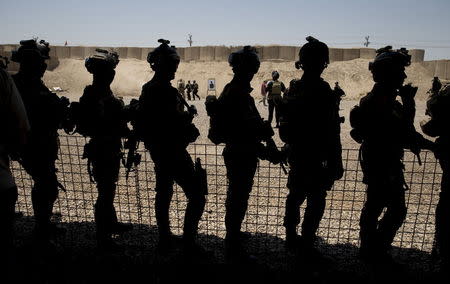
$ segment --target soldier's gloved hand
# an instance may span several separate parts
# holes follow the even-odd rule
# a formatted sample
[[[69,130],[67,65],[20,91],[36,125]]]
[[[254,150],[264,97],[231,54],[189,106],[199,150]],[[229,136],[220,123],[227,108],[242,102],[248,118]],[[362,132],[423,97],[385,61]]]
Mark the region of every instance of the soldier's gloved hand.
[[[414,87],[410,84],[407,84],[403,86],[399,89],[399,94],[402,99],[413,99],[417,93],[418,87]]]
[[[189,114],[192,116],[197,116],[198,114],[198,112],[195,106],[194,105],[190,105],[188,109]]]

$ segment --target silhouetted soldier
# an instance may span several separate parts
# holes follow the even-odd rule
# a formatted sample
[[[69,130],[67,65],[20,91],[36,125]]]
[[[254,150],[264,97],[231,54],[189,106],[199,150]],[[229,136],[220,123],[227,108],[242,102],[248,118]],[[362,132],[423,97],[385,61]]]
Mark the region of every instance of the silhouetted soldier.
[[[432,83],[432,87],[430,91],[431,91],[431,95],[437,95],[442,87],[442,84],[438,77],[434,77]]]
[[[185,100],[186,98],[186,96],[185,91],[186,87],[184,82],[183,79],[179,79],[177,87],[178,91],[182,96]]]
[[[223,91],[216,101],[214,96],[209,96],[205,102],[208,113],[211,117],[211,125],[208,137],[216,144],[226,143],[223,153],[229,185],[227,193],[225,223],[226,229],[225,245],[226,251],[226,257],[228,261],[247,261],[250,257],[245,251],[241,243],[241,225],[246,213],[249,196],[251,191],[261,149],[261,141],[268,139],[274,134],[268,123],[264,123],[250,94],[252,90],[250,83],[253,77],[257,73],[260,66],[260,61],[255,49],[247,45],[242,49],[230,54],[228,61],[234,72],[234,78],[225,86]]]
[[[389,253],[390,248],[397,231],[403,223],[407,212],[405,201],[405,192],[407,188],[404,177],[404,165],[402,161],[405,147],[409,149],[418,156],[422,148],[432,148],[432,142],[425,139],[414,128],[415,104],[414,97],[418,88],[403,84],[406,78],[405,67],[409,66],[411,58],[406,49],[392,50],[392,46],[388,46],[377,51],[377,57],[369,64],[369,69],[372,73],[375,83],[371,92],[361,99],[359,105],[353,108],[350,114],[350,122],[353,128],[351,132],[352,138],[359,143],[361,143],[360,158],[361,167],[364,173],[363,182],[367,184],[366,200],[360,217],[360,236],[361,242],[360,255],[363,260],[371,262],[386,262],[390,263],[392,259]],[[378,220],[384,209],[386,210],[382,219]],[[397,96],[401,97],[401,103],[396,100]]]
[[[169,208],[173,193],[173,182],[177,182],[183,190],[188,200],[184,222],[183,242],[188,253],[202,252],[201,248],[195,243],[198,227],[204,208],[206,200],[205,195],[207,194],[202,187],[192,160],[186,149],[188,145],[196,140],[199,135],[199,131],[192,122],[193,113],[184,111],[183,103],[176,89],[172,87],[170,81],[173,80],[179,64],[180,58],[174,46],[169,46],[169,41],[159,39],[160,46],[148,54],[147,60],[155,73],[154,77],[143,86],[140,99],[138,128],[155,165],[156,181],[156,195],[155,206],[156,216],[159,233],[159,246],[163,251],[170,247],[172,237],[169,220]]]
[[[198,100],[200,100],[200,98],[198,94],[198,90],[199,88],[198,83],[194,80],[192,84],[192,89],[193,95],[192,97],[194,101],[197,96]]]
[[[191,85],[190,80],[188,80],[186,86],[186,91],[187,99],[190,100],[191,100],[191,99],[192,83]]]
[[[307,43],[302,46],[299,55],[299,60],[295,64],[297,69],[302,69],[304,73],[300,79],[295,79],[290,82],[289,91],[284,97],[281,112],[280,138],[287,144],[288,152],[288,161],[290,168],[287,186],[289,190],[286,202],[286,209],[284,223],[286,230],[286,247],[294,252],[299,248],[304,255],[309,256],[317,253],[314,247],[316,233],[325,209],[327,191],[331,189],[335,181],[341,178],[343,174],[339,110],[336,101],[336,96],[328,83],[321,78],[322,73],[329,63],[329,51],[327,45],[312,37],[307,37]],[[307,205],[301,231],[301,238],[297,234],[297,227],[300,222],[300,206],[306,199]]]
[[[282,97],[281,95],[285,92],[286,88],[283,82],[279,81],[279,73],[276,71],[272,71],[272,78],[273,80],[268,82],[266,88],[267,94],[267,98],[269,109],[269,115],[268,119],[269,123],[272,123],[274,111],[275,111],[276,128],[280,127],[279,126],[279,116],[280,118],[279,109],[279,105],[281,102]]]
[[[36,223],[35,232],[38,240],[47,241],[52,234],[62,231],[50,222],[54,203],[58,195],[58,189],[63,186],[57,181],[55,162],[57,158],[59,141],[57,129],[65,127],[64,123],[67,117],[68,98],[60,98],[55,94],[50,92],[41,79],[47,68],[46,60],[49,59],[49,44],[42,40],[38,43],[34,40],[25,40],[20,42],[20,47],[12,55],[12,61],[20,63],[20,70],[13,77],[26,109],[31,128],[29,139],[20,155],[22,167],[31,175],[34,182],[32,193],[32,201]]]
[[[441,166],[443,174],[442,176],[440,198],[436,210],[435,218],[436,230],[436,242],[438,254],[442,262],[441,267],[441,271],[449,273],[450,243],[450,225],[449,221],[450,215],[450,131],[448,126],[448,122],[450,118],[450,84],[439,90],[433,86],[434,91],[427,102],[427,114],[432,118],[425,123],[421,124],[423,132],[428,135],[434,137],[438,137],[436,141],[435,154]]]
[[[1,250],[0,263],[4,264],[10,263],[8,258],[11,254],[11,250],[13,243],[13,223],[15,212],[15,205],[18,195],[17,188],[13,177],[9,167],[9,156],[18,154],[17,153],[25,143],[29,129],[29,125],[24,105],[16,87],[12,79],[4,68],[6,68],[7,63],[2,61],[7,59],[0,56],[0,226],[1,230],[0,237],[0,252]]]
[[[85,66],[88,72],[93,74],[93,82],[85,88],[79,102],[80,107],[79,122],[77,126],[77,132],[92,139],[85,145],[83,157],[88,159],[89,172],[96,183],[98,192],[97,200],[94,208],[95,214],[97,243],[100,249],[111,249],[116,246],[112,239],[112,234],[131,230],[131,225],[122,224],[118,222],[114,204],[114,200],[122,153],[122,145],[121,138],[126,136],[129,132],[124,113],[124,105],[123,101],[115,97],[111,90],[110,86],[115,76],[115,68],[119,62],[117,53],[98,49],[96,54],[85,59]]]

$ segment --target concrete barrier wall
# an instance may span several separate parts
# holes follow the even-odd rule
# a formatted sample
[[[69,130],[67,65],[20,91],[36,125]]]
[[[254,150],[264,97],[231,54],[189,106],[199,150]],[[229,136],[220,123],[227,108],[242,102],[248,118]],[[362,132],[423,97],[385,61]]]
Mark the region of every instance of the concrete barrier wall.
[[[343,61],[344,55],[344,51],[343,49],[333,48],[329,48],[329,56],[330,62],[341,61]]]
[[[424,61],[420,63],[427,71],[430,76],[436,76],[444,80],[450,80],[450,60],[434,60],[432,61]]]
[[[343,49],[343,60],[346,61],[355,59],[360,58],[360,49],[358,48],[353,48],[349,49]]]
[[[215,61],[227,61],[230,53],[230,49],[229,47],[221,46],[216,46],[214,49],[214,57]]]
[[[189,47],[184,50],[184,60],[186,61],[190,61],[199,60],[200,58],[200,47]]]
[[[296,60],[296,55],[297,55],[295,46],[280,46],[279,48],[278,59],[290,61],[292,61]]]
[[[367,59],[374,59],[376,55],[376,49],[368,48],[360,48],[360,58]]]
[[[127,48],[127,58],[131,58],[138,59],[140,60],[142,56],[142,50],[144,49],[137,47],[131,47]]]
[[[270,60],[279,59],[280,55],[280,47],[278,46],[263,46],[262,51],[263,49],[263,54],[259,57],[263,60]]]
[[[215,47],[213,46],[202,46],[204,47],[200,47],[199,55],[199,59],[202,61],[214,61],[215,59]]]
[[[425,61],[420,64],[426,69],[429,76],[433,76],[435,75],[436,65],[437,61]]]
[[[201,47],[197,46],[195,47],[177,48],[179,54],[182,61],[192,61],[196,60],[207,61],[227,61],[229,54],[243,48],[243,46],[233,46],[229,47],[223,46],[205,46]],[[293,61],[298,60],[299,46],[256,46],[259,56],[261,60],[278,60]],[[367,48],[352,48],[348,49],[342,48],[329,48],[330,62],[358,59],[356,58],[373,59],[375,56],[375,49]],[[51,56],[60,59],[66,58],[83,59],[90,55],[94,54],[97,47],[85,46],[51,46]],[[132,58],[137,59],[146,60],[148,52],[154,48],[128,47],[99,47],[104,49],[117,51],[121,59]],[[411,49],[410,53],[412,57],[412,62],[423,62],[425,51],[420,49]],[[18,45],[0,45],[0,51],[9,52],[18,48]],[[431,66],[425,64],[429,69]]]
[[[411,56],[411,62],[423,62],[424,60],[425,50],[419,49],[413,49],[408,51]]]
[[[447,65],[448,61],[446,60],[439,60],[437,61],[436,62],[436,67],[434,76],[438,76],[437,77],[446,79],[447,77]]]

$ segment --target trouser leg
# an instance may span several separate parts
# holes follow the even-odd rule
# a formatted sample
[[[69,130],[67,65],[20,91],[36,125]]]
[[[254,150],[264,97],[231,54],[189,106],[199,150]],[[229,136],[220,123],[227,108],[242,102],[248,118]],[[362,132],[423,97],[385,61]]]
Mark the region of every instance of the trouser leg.
[[[268,113],[269,111],[268,119],[269,123],[271,123],[273,119],[273,115],[275,106],[274,101],[272,99],[268,99]]]
[[[380,196],[377,194],[377,188],[372,185],[368,185],[367,192],[367,198],[361,213],[359,225],[360,225],[360,231],[361,249],[367,251],[372,251],[377,249],[378,239],[378,219],[381,214],[384,207],[384,203]]]
[[[283,224],[286,229],[286,233],[287,237],[297,236],[297,227],[300,222],[300,207],[306,199],[306,195],[303,190],[295,187],[290,187],[288,196],[287,196],[285,208],[284,224]]]
[[[226,240],[231,243],[238,242],[242,224],[247,210],[249,197],[253,184],[253,179],[256,171],[257,161],[256,157],[242,157],[231,155],[224,155],[225,162],[227,169],[227,174],[229,185],[227,193],[225,222],[227,234],[226,235]]]
[[[390,248],[391,245],[398,230],[402,225],[406,216],[407,210],[405,202],[405,194],[404,189],[401,187],[395,190],[396,191],[395,195],[389,200],[386,211],[383,217],[379,222],[378,229],[378,234],[380,241],[381,249],[385,251]]]
[[[304,244],[312,246],[314,242],[316,234],[324,213],[326,202],[326,191],[318,191],[307,194],[307,206],[305,210],[305,214],[304,219],[302,225],[302,239]]]

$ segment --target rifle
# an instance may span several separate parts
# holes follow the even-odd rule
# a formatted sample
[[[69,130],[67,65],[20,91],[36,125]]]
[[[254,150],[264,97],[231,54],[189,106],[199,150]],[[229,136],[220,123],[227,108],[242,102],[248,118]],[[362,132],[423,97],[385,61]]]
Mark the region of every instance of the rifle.
[[[126,169],[126,179],[128,179],[130,171],[134,171],[132,166],[136,167],[140,164],[141,160],[141,154],[137,153],[137,149],[139,148],[139,141],[136,134],[133,129],[124,144],[124,148],[129,150],[128,151],[126,161],[123,162]]]
[[[193,117],[198,115],[198,112],[195,106],[193,105],[189,105],[187,102],[179,92],[177,92],[177,94],[182,103],[187,109],[190,115]]]
[[[280,163],[280,167],[287,176],[288,173],[285,166],[286,162],[285,152],[279,150],[276,145],[273,139],[271,138],[270,138],[266,140],[265,141],[267,145],[267,160],[275,164]]]

